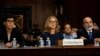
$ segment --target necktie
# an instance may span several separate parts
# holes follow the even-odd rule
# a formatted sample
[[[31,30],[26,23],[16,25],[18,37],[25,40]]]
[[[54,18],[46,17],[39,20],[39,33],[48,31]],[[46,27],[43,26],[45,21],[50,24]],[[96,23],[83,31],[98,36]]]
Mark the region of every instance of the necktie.
[[[89,38],[92,39],[92,32],[87,33],[89,34]]]

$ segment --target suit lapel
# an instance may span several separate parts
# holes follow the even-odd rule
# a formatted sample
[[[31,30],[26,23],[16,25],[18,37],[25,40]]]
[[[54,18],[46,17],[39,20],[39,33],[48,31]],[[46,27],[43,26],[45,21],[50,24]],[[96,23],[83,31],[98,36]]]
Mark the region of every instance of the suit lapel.
[[[94,34],[96,33],[95,30],[92,30],[92,37],[93,39],[96,35]]]
[[[85,37],[86,38],[88,39],[89,37],[88,32],[85,30],[87,29],[83,29]]]

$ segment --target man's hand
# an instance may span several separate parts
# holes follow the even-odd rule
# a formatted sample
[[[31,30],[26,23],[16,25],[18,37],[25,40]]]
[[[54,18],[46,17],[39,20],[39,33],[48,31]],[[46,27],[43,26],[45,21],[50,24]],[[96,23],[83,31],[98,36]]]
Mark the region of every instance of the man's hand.
[[[100,42],[100,38],[95,38],[94,41]]]

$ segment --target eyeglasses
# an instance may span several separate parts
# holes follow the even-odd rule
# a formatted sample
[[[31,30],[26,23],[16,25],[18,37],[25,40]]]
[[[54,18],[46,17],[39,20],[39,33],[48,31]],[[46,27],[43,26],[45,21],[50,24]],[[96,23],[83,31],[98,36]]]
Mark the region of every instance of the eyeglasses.
[[[51,23],[56,23],[56,21],[48,21]]]
[[[14,22],[14,20],[6,20],[6,22]]]

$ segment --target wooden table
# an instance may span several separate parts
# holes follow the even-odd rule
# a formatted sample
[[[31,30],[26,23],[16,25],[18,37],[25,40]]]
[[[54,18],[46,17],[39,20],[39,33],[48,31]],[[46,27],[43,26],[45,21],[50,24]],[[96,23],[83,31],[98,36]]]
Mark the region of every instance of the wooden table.
[[[0,51],[0,55],[4,55],[13,56],[20,56],[18,55],[24,56],[22,55],[27,56],[42,56],[40,55],[44,56],[48,56],[51,55],[49,56],[54,55],[81,55],[90,54],[88,55],[93,54],[94,54],[98,55],[96,54],[100,55],[100,47],[95,47],[91,45],[87,46],[74,46],[60,47],[45,47],[41,48],[37,47],[23,48],[15,48],[17,49],[13,48],[1,48]]]

